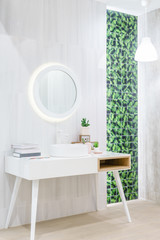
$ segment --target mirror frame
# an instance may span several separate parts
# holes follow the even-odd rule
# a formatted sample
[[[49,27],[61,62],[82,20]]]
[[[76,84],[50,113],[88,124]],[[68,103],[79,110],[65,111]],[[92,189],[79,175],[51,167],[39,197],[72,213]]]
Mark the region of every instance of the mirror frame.
[[[35,70],[31,76],[29,84],[28,92],[29,96],[30,103],[33,109],[42,119],[47,121],[50,122],[58,122],[63,121],[72,116],[72,115],[76,110],[78,107],[80,103],[81,97],[80,90],[80,86],[76,76],[75,75],[69,68],[63,65],[56,63],[48,63],[40,66]],[[62,71],[71,77],[75,85],[76,89],[76,99],[73,105],[69,110],[64,113],[58,114],[56,114],[48,110],[42,103],[39,96],[39,92],[37,88],[39,79],[43,75],[49,71],[53,71],[56,70]]]

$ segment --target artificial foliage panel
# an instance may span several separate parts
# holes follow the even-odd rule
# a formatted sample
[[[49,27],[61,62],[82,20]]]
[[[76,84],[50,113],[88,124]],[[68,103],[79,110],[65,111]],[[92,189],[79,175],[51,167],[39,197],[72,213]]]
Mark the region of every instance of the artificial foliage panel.
[[[137,17],[109,10],[107,10],[107,151],[122,153],[127,153],[131,154],[131,170],[125,171],[121,171],[120,175],[126,199],[130,200],[138,198],[138,126],[138,112],[137,105],[138,107],[137,90],[137,64],[134,58],[137,46]],[[107,172],[107,203],[111,203],[120,202],[121,200],[112,172]]]

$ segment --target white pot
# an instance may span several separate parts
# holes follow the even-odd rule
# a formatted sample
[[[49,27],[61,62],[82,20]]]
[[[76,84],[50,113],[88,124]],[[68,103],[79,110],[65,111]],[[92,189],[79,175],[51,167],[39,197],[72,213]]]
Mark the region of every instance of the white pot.
[[[94,152],[100,152],[99,146],[98,148],[94,148]]]
[[[79,135],[90,135],[90,128],[88,127],[82,127],[81,125],[81,134]]]

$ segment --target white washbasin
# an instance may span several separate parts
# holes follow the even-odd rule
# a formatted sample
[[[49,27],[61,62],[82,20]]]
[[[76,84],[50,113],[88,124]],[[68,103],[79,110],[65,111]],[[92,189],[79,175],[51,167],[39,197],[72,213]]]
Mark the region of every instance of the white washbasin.
[[[88,146],[84,144],[52,144],[50,147],[50,155],[56,157],[80,157],[87,156],[88,154]]]

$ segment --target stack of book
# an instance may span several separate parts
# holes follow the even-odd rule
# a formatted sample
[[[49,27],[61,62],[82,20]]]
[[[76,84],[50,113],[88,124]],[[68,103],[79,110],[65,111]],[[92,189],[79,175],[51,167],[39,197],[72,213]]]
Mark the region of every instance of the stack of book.
[[[16,157],[22,158],[23,157],[28,157],[41,156],[41,153],[39,148],[37,144],[23,143],[25,144],[15,144],[11,145],[11,146],[13,150],[13,156]]]

